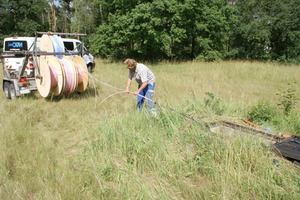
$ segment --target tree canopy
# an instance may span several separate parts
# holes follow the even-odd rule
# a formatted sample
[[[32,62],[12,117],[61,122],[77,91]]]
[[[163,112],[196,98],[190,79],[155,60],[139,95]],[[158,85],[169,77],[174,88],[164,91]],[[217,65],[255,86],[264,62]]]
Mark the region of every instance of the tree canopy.
[[[122,59],[129,57],[146,60],[157,60],[161,59],[178,60],[192,60],[196,59],[210,61],[226,59],[273,60],[287,62],[300,62],[300,6],[296,0],[234,0],[230,1],[222,0],[1,0],[0,9],[0,16],[1,46],[5,37],[18,36],[33,36],[34,31],[75,32],[88,33],[86,42],[92,53],[96,55],[113,59]]]

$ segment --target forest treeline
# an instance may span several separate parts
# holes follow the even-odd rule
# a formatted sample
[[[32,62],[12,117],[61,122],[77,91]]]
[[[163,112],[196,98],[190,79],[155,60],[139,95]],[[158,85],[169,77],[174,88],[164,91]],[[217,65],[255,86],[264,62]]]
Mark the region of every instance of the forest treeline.
[[[34,31],[71,32],[87,33],[86,44],[94,55],[114,59],[122,59],[128,57],[144,60],[201,60],[210,61],[226,59],[270,60],[284,62],[300,62],[300,5],[298,0],[234,0],[230,1],[224,0],[55,0],[1,0],[0,9],[0,42],[2,46],[3,38],[15,36],[34,36]]]

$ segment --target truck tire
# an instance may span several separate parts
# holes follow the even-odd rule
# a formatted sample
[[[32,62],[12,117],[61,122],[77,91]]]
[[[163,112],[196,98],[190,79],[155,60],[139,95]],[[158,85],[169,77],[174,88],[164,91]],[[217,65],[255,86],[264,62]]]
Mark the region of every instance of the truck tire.
[[[93,72],[92,71],[92,65],[90,64],[88,64],[87,67],[89,73]]]
[[[4,82],[4,92],[7,99],[11,99],[10,92],[10,83],[8,82]]]
[[[10,95],[11,99],[15,99],[16,97],[16,93],[15,89],[14,84],[10,84],[9,91],[10,91]]]

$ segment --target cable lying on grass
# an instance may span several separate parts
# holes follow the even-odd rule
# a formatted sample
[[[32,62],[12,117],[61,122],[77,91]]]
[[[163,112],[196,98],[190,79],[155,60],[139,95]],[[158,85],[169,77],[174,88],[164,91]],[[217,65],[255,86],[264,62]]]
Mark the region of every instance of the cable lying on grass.
[[[278,136],[270,133],[254,129],[255,128],[259,128],[259,126],[255,125],[244,119],[242,120],[253,127],[252,128],[245,127],[238,124],[233,123],[225,121],[221,121],[219,125],[223,125],[227,127],[232,128],[233,131],[236,130],[242,133],[247,133],[258,136],[263,136],[270,140],[274,141],[270,145],[276,154],[284,157],[298,165],[300,161],[299,158],[299,154],[300,150],[299,145],[299,136],[295,137],[284,140],[281,139],[283,138]],[[124,91],[123,89],[115,87],[101,81],[89,74],[94,85],[96,98],[95,103],[95,110],[103,103],[108,99],[113,96],[118,94],[129,93],[133,95],[135,93]],[[156,106],[161,108],[165,108],[178,114],[190,119],[187,126],[190,126],[190,121],[194,121],[209,132],[214,132],[210,128],[218,125],[214,123],[209,123],[207,124],[200,121],[192,116],[180,111],[174,109],[170,107],[162,105],[155,101],[139,94],[136,94],[144,98],[153,102]],[[97,105],[97,99],[96,86],[94,80],[108,87],[115,89],[119,91],[106,97]]]
[[[118,94],[127,93],[127,92],[122,89],[108,84],[101,81],[96,78],[89,73],[89,75],[93,81],[93,83],[95,90],[95,109],[96,109],[103,103],[108,99],[113,96]],[[94,80],[104,85],[109,87],[120,91],[108,96],[109,97],[104,98],[97,106],[97,99],[96,86],[94,82]],[[159,107],[164,108],[166,108],[183,116],[187,118],[192,120],[203,127],[207,129],[209,129],[208,127],[204,125],[205,124],[196,119],[192,116],[180,111],[178,111],[170,107],[162,105],[155,101],[139,94],[136,94],[139,96],[146,99],[146,100],[151,101],[156,105]],[[135,94],[132,92],[128,92],[129,93],[133,95]]]

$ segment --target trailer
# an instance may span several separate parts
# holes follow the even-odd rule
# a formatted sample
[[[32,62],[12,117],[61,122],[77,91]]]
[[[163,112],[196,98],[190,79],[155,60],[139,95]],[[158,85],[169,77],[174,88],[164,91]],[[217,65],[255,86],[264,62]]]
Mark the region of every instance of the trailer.
[[[15,51],[6,51],[1,54],[1,58],[3,69],[3,73],[2,88],[4,92],[7,99],[14,99],[22,95],[28,94],[32,92],[37,90],[36,79],[42,79],[39,63],[40,56],[45,55],[51,55],[56,56],[58,55],[73,56],[77,55],[81,57],[85,56],[84,41],[86,34],[68,33],[39,32],[35,32],[34,41],[28,49],[18,49]],[[52,52],[40,51],[38,48],[38,39],[40,35],[45,35],[54,36],[52,35],[60,36],[81,37],[82,39],[81,43],[82,43],[80,51],[74,52],[69,51],[65,52]],[[22,62],[20,66],[16,66],[12,67],[11,65],[7,64],[6,60],[11,58],[21,58]],[[28,62],[30,62],[30,67],[34,73],[28,72]],[[16,43],[11,45],[17,45]]]

